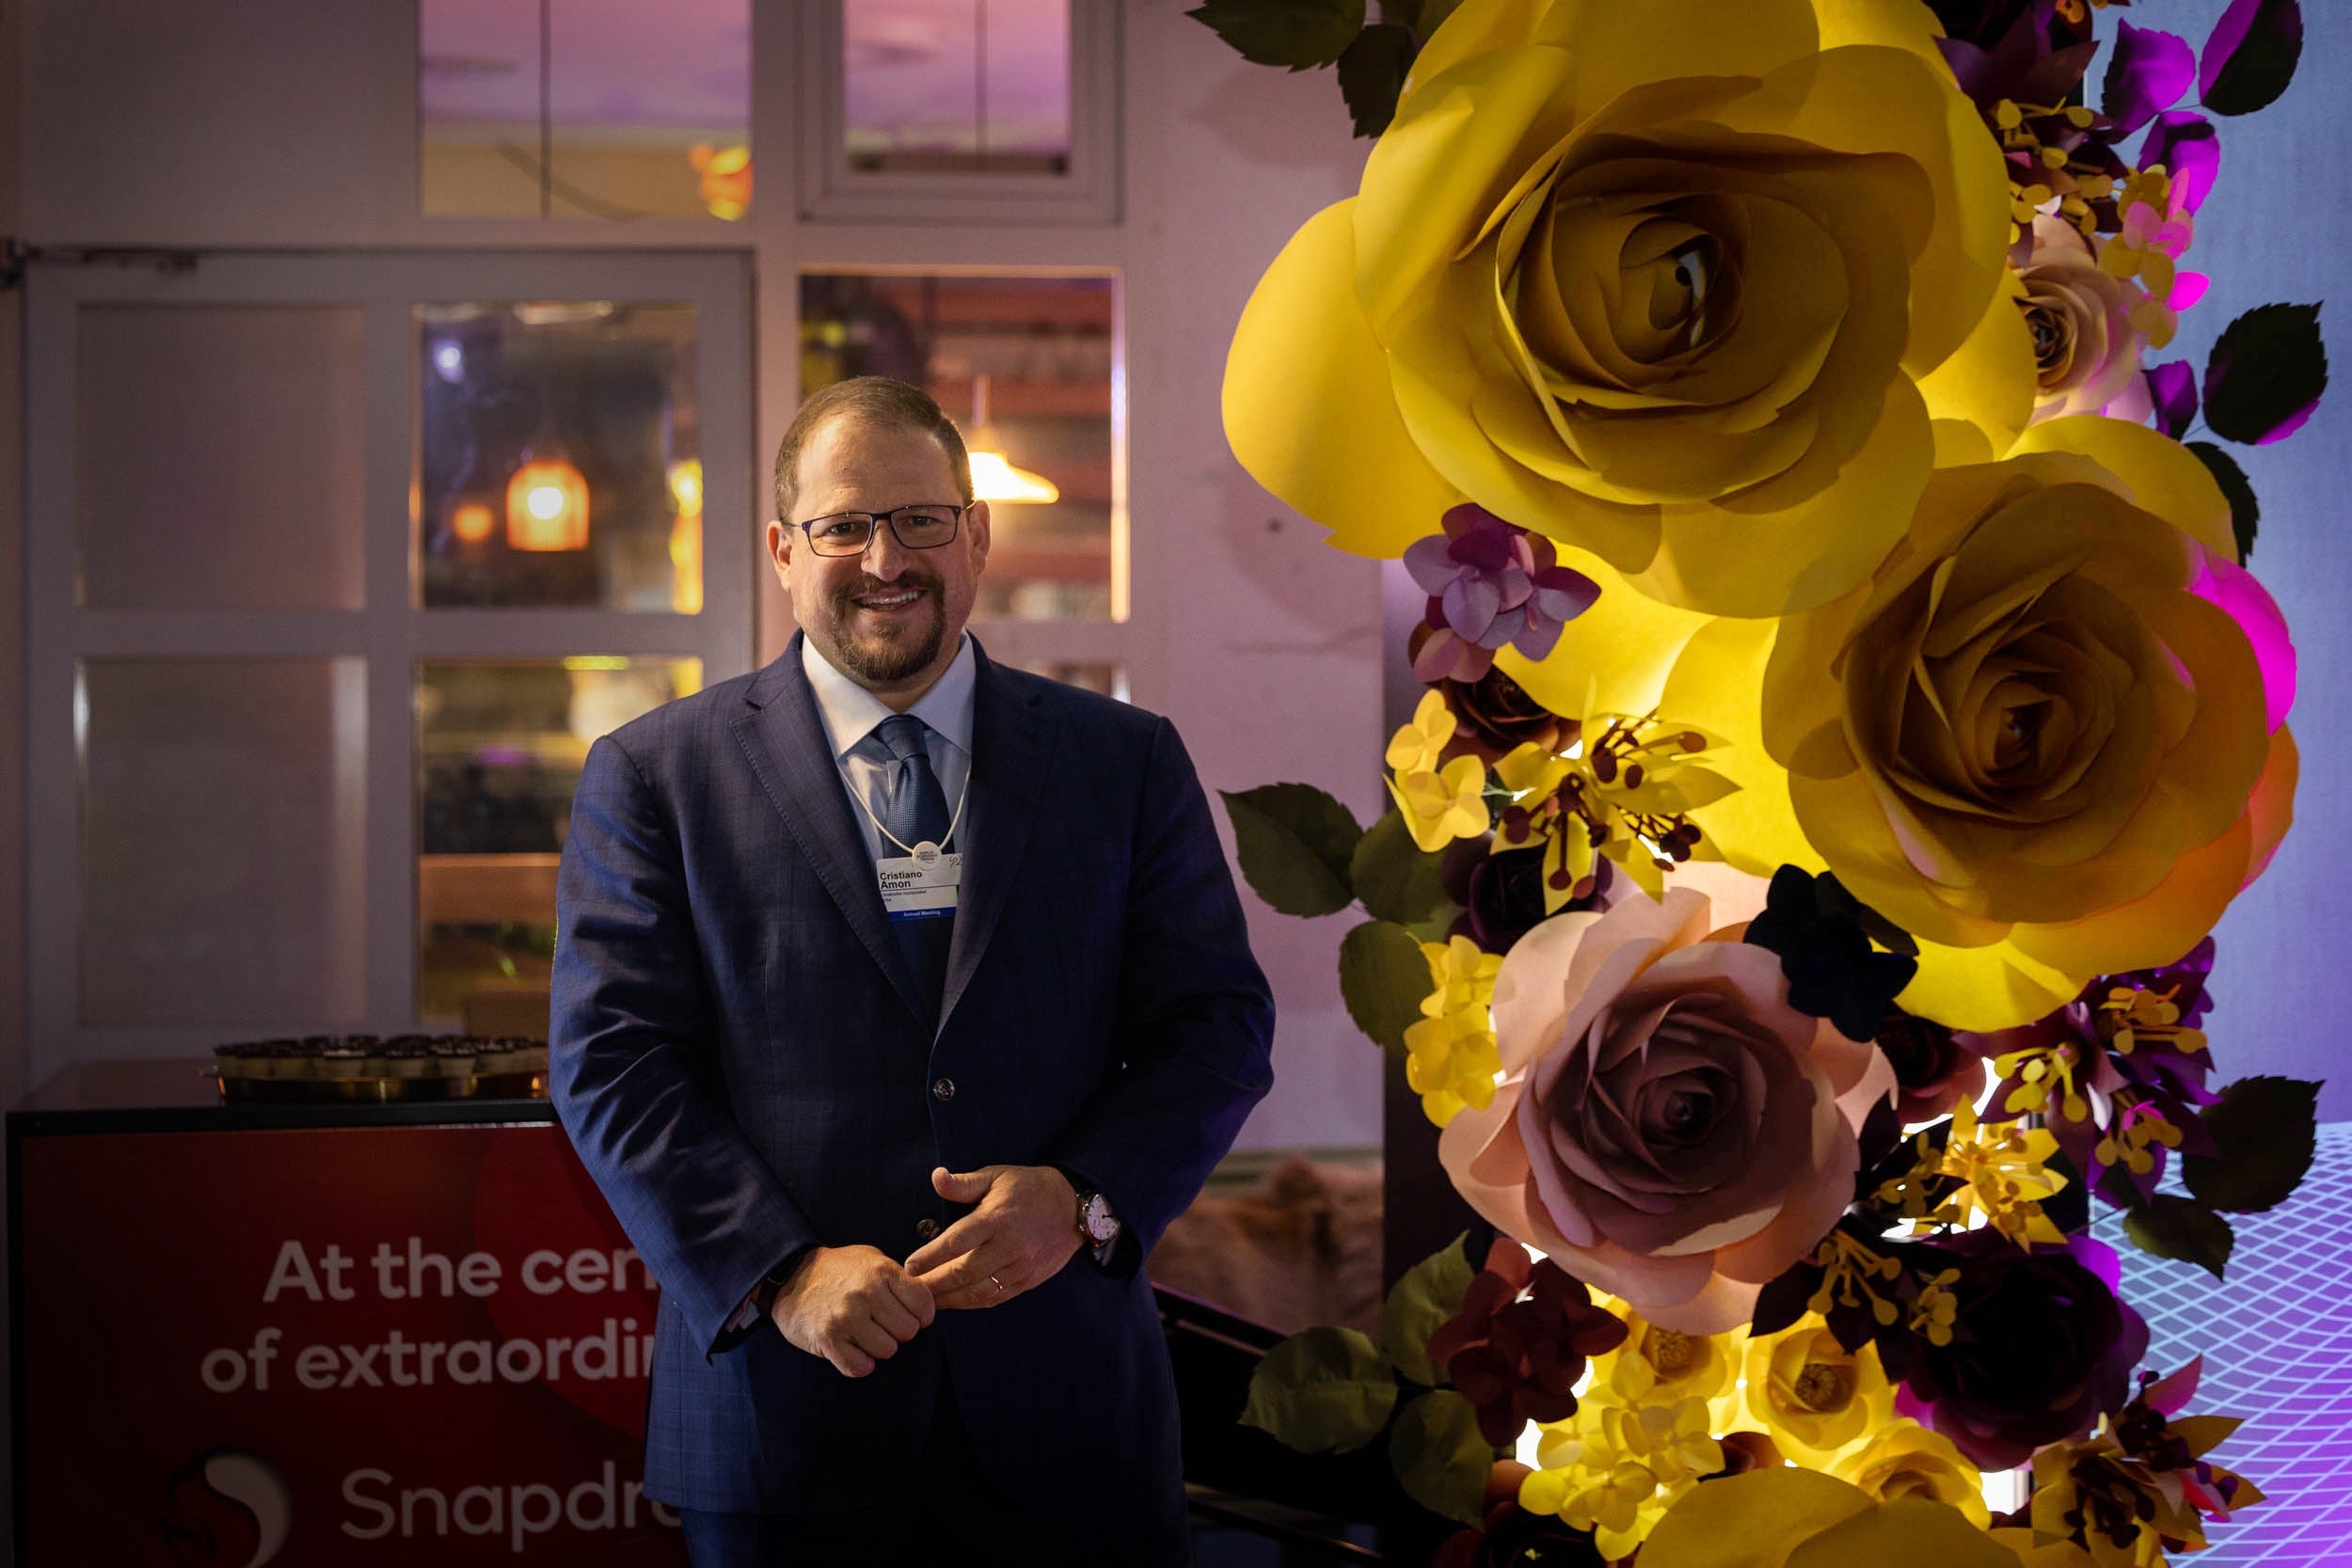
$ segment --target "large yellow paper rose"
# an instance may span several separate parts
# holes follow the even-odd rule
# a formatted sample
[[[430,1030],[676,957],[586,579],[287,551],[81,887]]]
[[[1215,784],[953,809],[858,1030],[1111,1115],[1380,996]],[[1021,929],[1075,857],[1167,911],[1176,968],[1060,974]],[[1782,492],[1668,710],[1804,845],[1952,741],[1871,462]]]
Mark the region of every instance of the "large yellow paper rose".
[[[2249,632],[2222,603],[2259,591],[2235,565],[2226,504],[2200,462],[2173,440],[2112,420],[2076,417],[2034,427],[2006,461],[1939,470],[1903,539],[1865,584],[1832,603],[1772,625],[1711,622],[1690,639],[1666,687],[1674,711],[1728,738],[1714,765],[1744,786],[1700,824],[1728,860],[1754,870],[1788,862],[1832,870],[1854,895],[1922,941],[1920,971],[1901,1005],[1956,1028],[1993,1029],[2034,1020],[2071,999],[2090,976],[2169,963],[2197,942],[2274,848],[2290,817],[2296,752]]]
[[[1745,0],[1467,0],[1424,49],[1355,197],[1309,220],[1264,276],[1237,329],[1225,385],[1225,425],[1235,452],[1260,481],[1359,553],[1396,556],[1460,497],[1611,563],[1645,595],[1717,613],[1765,615],[1821,603],[1856,583],[1899,534],[1933,459],[1929,416],[1917,385],[1986,322],[2002,272],[2010,213],[1998,150],[1932,50],[1933,16],[1917,1]],[[1997,358],[2020,382],[2015,402],[2030,396],[2030,360]]]

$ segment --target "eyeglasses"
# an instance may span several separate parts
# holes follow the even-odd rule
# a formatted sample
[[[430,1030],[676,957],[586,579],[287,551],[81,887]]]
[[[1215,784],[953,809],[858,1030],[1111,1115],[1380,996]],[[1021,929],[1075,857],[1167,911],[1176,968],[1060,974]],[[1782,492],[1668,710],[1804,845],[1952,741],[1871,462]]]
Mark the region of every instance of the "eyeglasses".
[[[872,541],[877,525],[886,522],[898,544],[911,550],[935,548],[953,541],[967,506],[923,504],[904,506],[882,514],[848,513],[827,515],[793,525],[803,531],[813,551],[819,556],[854,556],[864,554]]]

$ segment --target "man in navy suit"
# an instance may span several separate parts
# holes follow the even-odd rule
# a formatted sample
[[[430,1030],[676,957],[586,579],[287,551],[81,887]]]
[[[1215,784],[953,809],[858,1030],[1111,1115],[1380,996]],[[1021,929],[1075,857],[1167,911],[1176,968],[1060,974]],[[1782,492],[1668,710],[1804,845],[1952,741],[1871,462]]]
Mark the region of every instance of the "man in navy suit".
[[[1171,1564],[1189,1560],[1172,1380],[1142,1259],[1270,1087],[1271,1004],[1195,771],[1164,719],[993,663],[963,630],[988,553],[990,519],[954,426],[919,389],[865,377],[811,397],[781,445],[768,546],[803,630],[775,664],[656,710],[594,744],[582,769],[561,869],[549,1074],[555,1102],[583,1161],[662,1287],[646,1433],[648,1494],[679,1509],[697,1568],[851,1561]]]

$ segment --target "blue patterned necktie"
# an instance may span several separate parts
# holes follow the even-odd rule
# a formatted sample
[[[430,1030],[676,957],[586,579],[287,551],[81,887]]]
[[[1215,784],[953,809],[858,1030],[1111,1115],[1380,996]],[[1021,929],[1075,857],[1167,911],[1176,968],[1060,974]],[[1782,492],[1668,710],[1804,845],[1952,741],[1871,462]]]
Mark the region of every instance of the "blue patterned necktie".
[[[875,733],[890,755],[884,807],[879,818],[888,836],[880,850],[884,857],[903,857],[912,847],[930,842],[946,849],[950,822],[949,812],[927,749],[928,725],[911,715],[899,714],[882,721]],[[930,1016],[935,1020],[942,998],[954,922],[952,910],[894,916],[890,923]]]

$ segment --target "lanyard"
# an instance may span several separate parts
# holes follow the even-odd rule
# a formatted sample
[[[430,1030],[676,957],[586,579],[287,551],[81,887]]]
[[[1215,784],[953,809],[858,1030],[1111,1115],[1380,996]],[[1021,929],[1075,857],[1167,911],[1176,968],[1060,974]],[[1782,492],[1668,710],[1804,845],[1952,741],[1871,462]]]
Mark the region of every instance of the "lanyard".
[[[842,769],[845,785],[883,838],[911,857],[915,854],[915,847],[907,845],[885,827],[863,794]],[[942,836],[941,847],[952,840],[969,795],[971,778],[969,769],[946,831]]]

